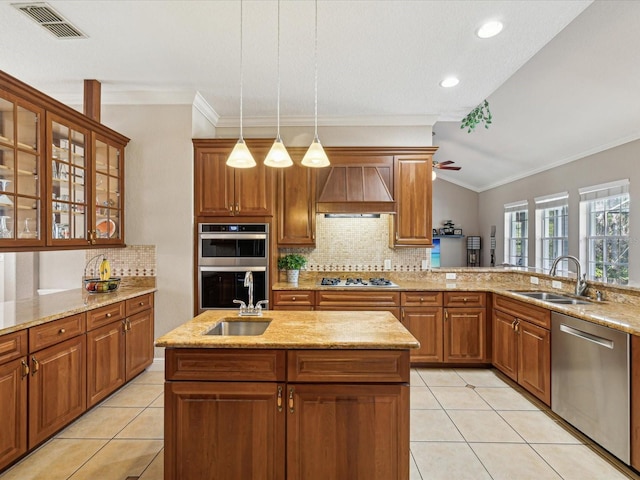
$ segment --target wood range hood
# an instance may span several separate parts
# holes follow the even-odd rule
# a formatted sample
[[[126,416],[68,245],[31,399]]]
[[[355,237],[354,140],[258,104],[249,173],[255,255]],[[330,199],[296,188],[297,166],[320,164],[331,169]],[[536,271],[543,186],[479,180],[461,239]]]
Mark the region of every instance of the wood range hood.
[[[316,209],[317,213],[395,213],[394,188],[394,155],[384,155],[379,152],[369,152],[365,149],[360,148],[352,150],[347,148],[339,149],[328,148],[327,153],[331,162],[331,167],[319,169],[317,173],[317,186]]]

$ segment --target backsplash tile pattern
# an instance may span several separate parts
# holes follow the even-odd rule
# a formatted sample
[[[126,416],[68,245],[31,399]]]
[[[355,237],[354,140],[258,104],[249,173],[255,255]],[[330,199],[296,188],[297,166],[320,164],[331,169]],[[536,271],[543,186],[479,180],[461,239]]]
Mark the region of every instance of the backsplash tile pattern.
[[[326,218],[322,215],[316,216],[316,248],[295,248],[281,249],[281,253],[301,253],[307,257],[308,263],[306,267],[307,271],[324,272],[338,271],[343,272],[357,271],[368,272],[384,272],[384,260],[391,260],[391,271],[396,272],[420,271],[422,260],[426,259],[430,266],[430,249],[422,248],[401,248],[395,249],[389,248],[389,241],[390,219],[388,214],[381,214],[380,218]]]
[[[155,245],[148,245],[136,246],[130,245],[125,248],[116,248],[100,250],[85,250],[85,258],[87,263],[86,272],[86,276],[97,276],[101,255],[105,255],[109,261],[111,266],[111,274],[115,277],[156,277],[156,249]],[[98,256],[93,262],[91,258]]]

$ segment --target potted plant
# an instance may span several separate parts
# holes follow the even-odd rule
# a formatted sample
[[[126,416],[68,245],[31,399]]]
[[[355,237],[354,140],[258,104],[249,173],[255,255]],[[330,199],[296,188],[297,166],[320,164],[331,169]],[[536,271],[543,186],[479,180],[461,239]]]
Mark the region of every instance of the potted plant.
[[[307,260],[303,255],[292,253],[294,254],[287,254],[279,258],[277,263],[279,270],[287,270],[287,282],[292,283],[297,283],[299,275],[299,270],[307,264]]]

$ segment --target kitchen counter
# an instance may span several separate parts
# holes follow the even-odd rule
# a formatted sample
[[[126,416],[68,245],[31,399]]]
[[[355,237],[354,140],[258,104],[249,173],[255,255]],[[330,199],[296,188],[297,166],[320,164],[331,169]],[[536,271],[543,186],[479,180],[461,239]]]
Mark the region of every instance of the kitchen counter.
[[[418,348],[418,342],[393,315],[387,312],[348,312],[292,311],[269,310],[264,312],[263,317],[238,317],[238,310],[212,310],[205,312],[156,340],[156,346],[171,348],[237,348],[286,349],[384,349],[389,350]],[[229,336],[203,335],[222,319],[227,317],[243,320],[271,320],[269,327],[262,335],[252,336]]]
[[[488,273],[479,273],[476,280],[471,280],[467,278],[463,280],[417,279],[403,280],[399,275],[393,276],[393,280],[399,287],[342,287],[320,286],[315,278],[311,279],[301,280],[297,286],[284,282],[278,282],[272,286],[272,290],[297,290],[368,291],[473,291],[494,293],[510,297],[523,302],[543,307],[549,310],[562,313],[628,333],[640,336],[640,305],[627,301],[622,297],[617,297],[601,302],[592,301],[587,304],[575,305],[556,304],[522,296],[511,291],[556,291],[551,288],[543,288],[539,285],[528,283],[528,278],[519,278],[518,272],[508,273],[503,272],[498,280],[491,279]],[[512,281],[507,277],[514,275]],[[567,290],[557,292],[566,294]],[[565,278],[557,278],[566,282]]]
[[[156,287],[140,286],[121,286],[117,291],[109,293],[89,294],[82,288],[74,289],[61,292],[33,297],[17,301],[0,303],[0,335],[11,333],[58,319],[104,306],[156,291]]]

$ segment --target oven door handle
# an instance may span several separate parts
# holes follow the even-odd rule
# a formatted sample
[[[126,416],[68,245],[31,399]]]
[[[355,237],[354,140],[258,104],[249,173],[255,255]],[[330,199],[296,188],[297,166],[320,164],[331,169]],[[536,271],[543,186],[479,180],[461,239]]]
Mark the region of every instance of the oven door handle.
[[[257,233],[253,234],[243,233],[234,234],[224,233],[201,233],[198,237],[202,240],[213,240],[217,239],[230,240],[267,240],[267,235],[263,233]]]
[[[199,269],[202,272],[245,272],[249,271],[254,272],[266,272],[266,267],[262,266],[200,266]]]

